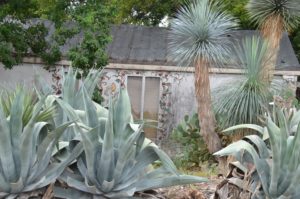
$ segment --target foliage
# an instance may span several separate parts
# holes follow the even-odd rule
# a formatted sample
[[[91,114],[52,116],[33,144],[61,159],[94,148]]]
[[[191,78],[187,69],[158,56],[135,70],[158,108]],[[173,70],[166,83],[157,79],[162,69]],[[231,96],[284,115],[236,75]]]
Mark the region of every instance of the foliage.
[[[45,101],[45,97],[35,103],[27,124],[23,124],[22,120],[24,116],[26,107],[24,105],[27,98],[26,97],[22,89],[16,91],[11,107],[9,117],[5,117],[4,108],[0,103],[0,127],[1,131],[0,146],[0,162],[1,166],[0,179],[0,185],[1,189],[0,194],[1,198],[5,197],[10,198],[15,198],[19,194],[39,189],[53,183],[56,179],[63,171],[68,164],[72,161],[81,153],[83,149],[81,144],[77,145],[72,152],[68,154],[59,163],[51,160],[54,148],[57,141],[64,131],[71,123],[66,123],[60,126],[55,127],[49,126],[49,123],[38,121],[38,118],[41,113]]]
[[[245,38],[240,45],[234,47],[234,51],[237,56],[236,65],[241,67],[246,70],[243,79],[238,81],[235,81],[225,86],[220,87],[214,91],[214,106],[220,128],[223,129],[234,125],[248,123],[253,123],[257,124],[260,123],[259,117],[261,117],[267,110],[271,95],[268,86],[263,82],[262,75],[263,67],[267,59],[267,52],[268,46],[267,42],[258,36],[256,36],[249,38]]]
[[[247,11],[246,6],[249,0],[224,0],[222,1],[225,6],[224,7],[224,11],[227,12],[228,12],[238,19],[239,19],[239,27],[242,29],[247,29],[245,30],[252,29],[256,29],[256,25],[253,23],[252,22]]]
[[[161,187],[205,181],[205,179],[199,177],[187,176],[178,174],[175,167],[172,162],[165,153],[152,144],[145,144],[145,138],[142,132],[143,125],[134,125],[132,122],[131,108],[128,94],[126,90],[122,89],[117,100],[110,103],[109,113],[108,118],[103,118],[100,122],[97,118],[96,110],[92,101],[85,91],[83,103],[87,108],[86,112],[90,125],[91,129],[81,128],[77,128],[81,135],[84,146],[85,156],[81,157],[77,162],[78,171],[68,172],[67,169],[61,178],[73,189],[67,191],[56,187],[55,192],[58,197],[69,198],[74,198],[78,197],[83,198],[98,197],[121,198],[130,197],[137,191],[141,191]],[[153,170],[148,167],[157,160],[161,161],[163,166]],[[75,111],[70,107],[65,107],[71,118],[74,119],[71,113]]]
[[[276,84],[272,85],[272,88],[276,88],[276,90],[273,89],[272,94],[273,92],[273,99],[274,103],[277,107],[286,108],[295,108],[299,109],[300,108],[300,104],[296,96],[295,90],[294,89],[294,85],[290,85],[290,83],[280,83],[282,84],[274,83]]]
[[[17,86],[15,90],[13,91],[7,90],[3,90],[1,93],[0,102],[2,109],[3,113],[7,118],[11,114],[13,103],[18,94],[22,92],[23,94],[23,98],[22,102],[23,110],[22,122],[23,126],[26,126],[32,117],[34,107],[38,102],[39,100],[34,90],[28,90],[21,86]],[[52,118],[54,111],[54,107],[44,107],[38,114],[36,120],[39,122],[43,122],[41,121],[48,122]]]
[[[70,121],[70,120],[67,116],[67,112],[62,108],[66,106],[71,107],[76,110],[76,114],[80,115],[75,120],[81,120],[85,125],[89,126],[91,125],[86,118],[85,113],[88,111],[87,108],[83,102],[84,90],[85,89],[89,97],[92,97],[98,82],[99,77],[101,70],[91,70],[86,77],[81,79],[77,79],[78,71],[70,67],[67,73],[62,70],[62,92],[60,97],[64,104],[57,102],[57,96],[51,95],[47,97],[47,102],[48,106],[56,105],[56,113],[53,119],[53,123],[57,126]],[[79,136],[73,128],[68,128],[60,140],[66,141],[70,141],[76,137]],[[107,116],[107,110],[97,103],[93,102],[96,107],[97,111],[98,118],[104,117],[105,119]],[[38,83],[42,86],[41,93],[44,89],[44,92],[51,92],[51,88],[46,88],[41,79]]]
[[[298,28],[294,30],[294,31],[290,36],[291,41],[294,49],[296,53],[296,55],[298,58],[299,61],[300,59],[300,25]]]
[[[278,16],[283,19],[284,27],[285,25],[286,30],[288,30],[296,28],[300,21],[300,6],[298,1],[296,0],[249,0],[249,3],[247,4],[247,8],[253,21],[254,21],[259,25],[261,26],[264,22],[270,18],[273,18]]]
[[[255,135],[247,136],[243,139],[228,146],[215,154],[220,156],[229,155],[235,156],[240,163],[244,166],[248,175],[252,176],[246,189],[250,190],[252,194],[252,198],[299,198],[300,194],[298,187],[299,187],[300,164],[299,160],[300,128],[300,110],[291,115],[285,110],[277,110],[272,119],[269,115],[265,126],[263,127],[255,125],[241,125],[227,129],[226,131],[241,128],[251,128],[258,131],[264,137],[264,141],[260,136]],[[252,164],[254,167],[250,168]]]
[[[100,89],[96,87],[93,93],[92,100],[97,103],[100,104],[103,102],[104,98],[102,97],[102,93]]]
[[[51,44],[46,41],[46,36],[48,35],[48,31],[41,22],[35,25],[31,25],[28,29],[24,28],[25,24],[20,22],[16,22],[17,19],[11,19],[15,21],[15,22],[7,20],[4,20],[0,26],[0,41],[2,44],[0,48],[0,60],[4,65],[5,67],[10,69],[14,66],[22,62],[22,58],[28,54],[29,50],[35,55],[45,59],[43,60],[49,65],[54,63],[60,60],[61,54],[59,50],[57,50],[57,46]]]
[[[15,65],[21,63],[23,57],[30,53],[31,55],[41,57],[49,67],[61,59],[62,55],[60,49],[68,40],[77,34],[83,35],[82,41],[71,47],[66,54],[73,64],[73,66],[83,70],[85,76],[89,68],[101,68],[107,64],[107,57],[105,53],[106,46],[110,40],[109,33],[109,27],[112,15],[111,7],[106,0],[80,1],[66,0],[55,0],[57,1],[42,0],[38,1],[34,0],[26,0],[16,1],[3,1],[0,10],[0,18],[2,23],[0,25],[0,43],[2,44],[0,48],[0,61],[3,62],[6,68],[11,68]],[[47,27],[45,28],[43,19],[48,19],[54,22],[56,30],[54,34],[49,35]],[[39,24],[32,24],[30,21],[33,17],[41,19]]]
[[[213,160],[213,158],[207,149],[207,147],[201,135],[200,134],[200,128],[199,123],[198,114],[194,113],[190,118],[188,115],[185,116],[183,121],[172,131],[171,138],[180,143],[183,147],[183,156],[181,155],[176,157],[175,162],[176,165],[184,168],[195,167],[193,166],[199,167],[203,162],[207,162],[208,161]]]
[[[199,59],[204,59],[208,62],[216,64],[224,61],[229,54],[230,50],[230,42],[227,36],[228,33],[236,27],[235,19],[229,15],[222,12],[222,5],[210,2],[207,0],[195,1],[188,5],[180,8],[175,16],[171,21],[169,40],[170,57],[181,66],[182,65],[189,66]]]
[[[162,20],[167,16],[172,17],[180,5],[185,0],[166,0],[162,1],[150,0],[141,1],[137,0],[122,0],[116,1],[116,0],[112,2],[115,4],[116,10],[116,14],[115,21],[118,23],[130,23],[146,25],[151,25],[155,26],[161,23]]]

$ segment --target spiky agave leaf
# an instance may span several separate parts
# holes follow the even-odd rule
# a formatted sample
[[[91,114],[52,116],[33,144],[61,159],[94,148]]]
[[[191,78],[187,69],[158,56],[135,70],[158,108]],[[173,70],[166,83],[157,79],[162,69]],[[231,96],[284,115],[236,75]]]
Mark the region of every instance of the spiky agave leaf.
[[[280,198],[299,198],[300,192],[296,187],[299,187],[300,182],[299,178],[300,174],[300,153],[298,149],[300,142],[300,124],[298,121],[296,135],[292,136],[290,131],[291,131],[289,118],[286,117],[283,110],[277,110],[276,112],[278,124],[274,123],[273,119],[269,116],[268,118],[266,126],[269,137],[269,143],[270,147],[267,148],[267,146],[261,138],[255,135],[245,137],[246,139],[236,142],[214,154],[217,155],[235,155],[240,162],[245,166],[254,164],[256,170],[255,174],[258,174],[259,178],[252,176],[251,180],[256,181],[258,186],[261,184],[264,192],[264,196],[271,199]],[[245,154],[251,154],[245,158]],[[250,126],[246,125],[243,127],[247,128]],[[240,125],[241,128],[244,125]]]
[[[24,111],[23,109],[23,114],[22,121],[25,126],[29,121],[32,115],[32,112],[35,104],[37,103],[38,99],[37,93],[33,90],[27,89],[20,85],[17,85],[15,89],[16,90],[11,91],[7,90],[2,91],[1,97],[0,99],[0,103],[2,106],[4,114],[5,114],[7,118],[11,113],[12,104],[18,93],[23,92],[24,94],[24,99],[22,100]],[[44,106],[40,113],[39,112],[38,121],[48,121],[51,119],[54,112],[54,108],[55,107],[51,106],[46,107]]]
[[[239,124],[260,124],[260,118],[267,111],[269,100],[271,96],[268,86],[263,80],[262,75],[263,68],[266,61],[268,43],[260,37],[254,36],[244,39],[240,45],[236,46],[234,51],[237,55],[236,65],[239,65],[246,71],[241,80],[234,81],[228,85],[218,88],[213,91],[215,113],[216,113],[219,124],[221,128],[227,128]]]
[[[0,138],[1,142],[0,149],[0,164],[1,168],[0,175],[0,195],[12,197],[24,192],[35,190],[46,186],[54,182],[59,175],[63,172],[64,168],[78,156],[83,150],[81,144],[77,145],[72,152],[65,157],[65,159],[60,162],[55,162],[51,160],[53,149],[57,141],[64,131],[71,123],[66,123],[56,128],[48,128],[49,124],[46,122],[39,122],[38,119],[44,105],[46,96],[39,100],[37,102],[33,107],[28,123],[25,126],[22,121],[23,115],[25,111],[24,103],[25,97],[23,90],[18,90],[12,102],[9,118],[8,120],[4,114],[2,105],[0,103],[0,127],[1,131]],[[48,130],[53,129],[52,132]]]
[[[131,110],[126,107],[128,100],[128,95],[126,89],[120,92],[118,100],[110,105],[109,111],[109,115],[104,128],[100,128],[97,126],[90,131],[79,128],[78,129],[82,137],[85,153],[84,157],[79,158],[77,162],[79,173],[72,174],[67,171],[62,175],[62,179],[67,182],[70,187],[76,190],[73,194],[68,197],[63,193],[61,189],[55,189],[58,191],[57,195],[71,198],[78,193],[83,192],[87,194],[86,198],[93,197],[124,198],[131,197],[137,191],[141,191],[160,187],[199,182],[205,181],[205,179],[199,177],[180,175],[177,171],[173,163],[167,155],[157,147],[151,144],[145,145],[145,137],[142,131],[142,125],[138,125],[138,129],[129,124],[132,119],[131,114]],[[157,160],[161,160],[163,167],[153,170],[149,170],[149,166]],[[86,97],[85,104],[91,104],[91,99]],[[88,108],[95,108],[92,105]],[[94,136],[96,132],[99,136]],[[85,197],[82,193],[81,197]],[[84,94],[87,95],[86,91]]]
[[[90,116],[88,122],[86,117],[89,116],[88,111],[88,106],[83,102],[84,96],[84,92],[87,93],[86,97],[91,97],[93,93],[98,82],[99,77],[102,70],[90,70],[87,76],[83,79],[77,79],[78,72],[71,67],[66,74],[62,70],[62,93],[60,97],[63,102],[59,103],[56,107],[56,116],[54,120],[55,125],[61,125],[62,123],[70,121],[70,115],[68,115],[66,111],[70,108],[64,109],[62,106],[66,107],[66,103],[70,107],[77,111],[79,117],[85,121],[79,121],[82,123],[93,128],[95,124],[91,124],[90,122],[93,117],[95,121],[99,117],[107,118],[107,109],[98,104],[94,102],[91,102],[90,106],[96,107],[97,116]],[[81,135],[77,134],[75,129],[70,127],[60,140],[65,141],[69,141],[76,137]],[[56,101],[58,103],[56,96],[50,95],[47,100],[54,105]]]
[[[282,23],[283,23],[286,30],[295,29],[300,22],[300,6],[299,1],[295,0],[250,0],[247,5],[247,8],[252,18],[258,25],[262,26],[265,22],[271,18],[280,18]]]
[[[230,52],[230,41],[227,35],[237,26],[236,20],[231,16],[223,12],[222,4],[207,0],[192,0],[189,5],[186,5],[179,9],[174,19],[171,20],[169,38],[169,47],[170,57],[181,66],[189,66],[194,63],[197,59],[201,58],[206,60],[211,63],[218,64],[225,61]]]

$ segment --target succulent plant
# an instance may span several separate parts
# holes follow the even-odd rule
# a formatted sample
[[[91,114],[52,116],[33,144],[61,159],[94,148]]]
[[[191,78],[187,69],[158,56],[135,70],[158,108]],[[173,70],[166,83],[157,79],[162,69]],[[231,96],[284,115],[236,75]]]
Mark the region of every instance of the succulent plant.
[[[92,98],[93,93],[98,82],[99,76],[102,70],[90,70],[89,74],[82,80],[77,80],[77,71],[70,67],[67,73],[62,70],[62,92],[59,98],[64,102],[56,105],[56,112],[53,123],[57,126],[69,121],[71,120],[67,116],[66,112],[62,109],[63,108],[59,105],[66,104],[76,110],[76,114],[85,121],[80,121],[88,125],[87,120],[84,118],[88,108],[84,105],[83,101],[83,88],[84,88],[87,96]],[[73,128],[68,128],[60,140],[63,141],[68,142],[75,138],[80,135],[75,133],[78,132]],[[108,113],[107,109],[98,104],[94,102],[92,103],[96,108],[97,117],[107,117]],[[57,100],[57,96],[53,95],[49,95],[46,100],[46,104],[49,106],[56,104]]]
[[[13,102],[16,97],[17,93],[23,92],[24,94],[24,99],[22,102],[23,108],[24,106],[22,121],[23,125],[26,125],[29,121],[32,115],[33,110],[34,106],[38,101],[39,100],[39,96],[37,95],[36,90],[24,88],[23,86],[19,85],[17,85],[14,91],[6,90],[1,91],[0,103],[2,107],[4,115],[7,117],[10,115]],[[45,108],[39,112],[38,117],[38,121],[48,121],[52,118],[54,111],[54,107],[52,106],[48,106],[50,107]]]
[[[161,187],[206,181],[206,179],[199,177],[182,175],[178,173],[175,166],[168,156],[155,145],[145,142],[145,138],[142,129],[143,125],[133,124],[132,121],[131,108],[129,98],[126,90],[122,89],[117,100],[110,103],[109,112],[108,117],[99,119],[96,113],[96,109],[87,92],[84,92],[83,104],[87,107],[86,116],[90,125],[91,129],[84,127],[84,124],[77,123],[78,127],[77,129],[81,134],[84,147],[84,155],[77,159],[77,164],[78,170],[74,169],[74,172],[65,171],[61,177],[68,185],[70,189],[65,190],[58,187],[55,188],[55,196],[63,198],[124,198],[133,196],[135,192]],[[64,107],[68,111],[68,116],[72,119],[76,119],[76,115],[74,110],[68,105]],[[156,161],[161,161],[162,166],[154,170],[150,165]]]
[[[261,127],[256,125],[241,125],[227,129],[227,131],[239,128],[250,128],[259,132],[262,136],[254,135],[246,136],[244,139],[231,144],[225,148],[214,154],[219,156],[230,155],[235,156],[240,163],[244,166],[246,175],[251,175],[248,186],[243,188],[248,188],[252,194],[251,198],[268,198],[272,199],[279,198],[293,198],[295,199],[300,197],[300,191],[298,188],[300,184],[300,154],[299,150],[300,144],[300,128],[299,121],[300,111],[296,112],[293,117],[284,113],[284,110],[276,110],[276,120],[269,116],[265,127]],[[264,134],[266,138],[266,142],[261,138]],[[294,135],[295,123],[297,128],[295,135]]]
[[[26,94],[21,90],[17,90],[11,104],[10,114],[7,118],[4,113],[4,108],[2,104],[0,104],[0,184],[0,197],[14,198],[23,192],[27,192],[41,188],[53,183],[56,179],[63,171],[67,165],[75,159],[83,150],[82,144],[80,143],[76,145],[73,151],[65,156],[60,162],[53,161],[52,158],[53,150],[57,141],[66,129],[70,126],[71,122],[64,123],[63,125],[56,127],[50,127],[49,123],[38,121],[39,116],[43,109],[45,101],[45,97],[37,101],[34,105],[27,124],[23,124],[23,118],[26,108],[24,104]]]

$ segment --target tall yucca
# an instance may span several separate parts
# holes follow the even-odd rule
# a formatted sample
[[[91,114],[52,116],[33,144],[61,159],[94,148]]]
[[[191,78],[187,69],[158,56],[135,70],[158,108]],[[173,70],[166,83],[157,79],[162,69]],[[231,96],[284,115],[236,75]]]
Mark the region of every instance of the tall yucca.
[[[212,65],[219,65],[225,60],[229,53],[230,47],[230,42],[227,35],[230,31],[236,27],[235,19],[231,16],[222,12],[222,6],[218,3],[213,3],[208,0],[195,0],[179,9],[174,19],[172,19],[169,37],[169,44],[170,58],[179,63],[179,65],[184,66],[194,65],[195,69],[195,90],[198,106],[198,112],[201,128],[201,132],[210,152],[214,152],[221,148],[221,143],[219,138],[215,131],[215,118],[211,108],[212,106],[210,91],[209,74],[209,67]]]
[[[269,42],[269,53],[271,58],[265,67],[263,74],[264,79],[268,82],[272,81],[273,73],[275,68],[277,55],[279,50],[280,41],[282,37],[283,31],[289,31],[297,27],[300,22],[300,4],[299,0],[250,0],[247,5],[247,9],[253,21],[257,23],[261,30],[262,34]]]
[[[263,80],[261,76],[265,62],[269,59],[267,57],[268,55],[267,50],[268,46],[267,41],[257,36],[252,37],[248,37],[243,40],[241,44],[235,46],[234,50],[236,55],[237,55],[236,64],[241,66],[245,70],[245,74],[241,80],[233,82],[229,84],[219,88],[213,92],[214,98],[214,104],[216,115],[218,115],[218,122],[221,128],[228,128],[228,127],[240,124],[260,124],[260,119],[266,111],[271,94],[270,95],[269,86]]]

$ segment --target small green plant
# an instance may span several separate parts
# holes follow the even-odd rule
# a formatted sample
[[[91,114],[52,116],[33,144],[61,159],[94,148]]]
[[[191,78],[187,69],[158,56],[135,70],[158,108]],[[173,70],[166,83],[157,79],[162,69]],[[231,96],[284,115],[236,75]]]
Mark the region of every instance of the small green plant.
[[[99,88],[95,88],[94,93],[93,91],[93,96],[92,97],[93,101],[99,104],[101,104],[103,102],[104,98],[102,96],[101,90]]]
[[[242,140],[235,142],[218,152],[214,154],[219,156],[234,155],[239,162],[239,166],[244,172],[249,179],[246,183],[243,179],[237,179],[238,175],[228,180],[231,182],[241,182],[242,188],[250,192],[252,196],[250,197],[255,199],[266,198],[272,199],[285,198],[291,198],[296,199],[300,197],[300,192],[299,188],[300,182],[299,178],[300,174],[300,154],[299,150],[300,144],[300,111],[295,112],[292,114],[287,114],[286,110],[276,110],[273,116],[269,116],[266,123],[266,126],[262,127],[257,125],[250,124],[234,126],[226,130],[227,131],[244,128],[250,128],[257,131],[261,136],[255,135],[245,136]]]
[[[9,90],[5,90],[1,91],[0,104],[2,108],[3,113],[7,118],[11,114],[12,106],[15,99],[20,92],[22,92],[24,96],[23,101],[22,99],[23,111],[22,120],[23,126],[26,126],[32,116],[34,107],[35,105],[39,100],[37,94],[34,90],[30,90],[25,88],[22,86],[18,85],[13,91]],[[52,117],[54,112],[54,107],[52,106],[48,106],[50,107],[45,108],[39,112],[38,117],[37,116],[38,121],[48,121],[53,118]]]
[[[183,148],[182,154],[176,157],[174,163],[179,167],[189,168],[190,167],[198,167],[204,162],[210,161],[214,159],[212,155],[210,154],[204,141],[200,133],[200,128],[199,123],[198,114],[194,113],[190,118],[188,115],[185,116],[183,121],[172,131],[171,138],[181,144]]]
[[[300,104],[297,98],[296,98],[294,89],[288,84],[282,84],[280,85],[276,84],[273,86],[276,86],[277,90],[272,91],[274,92],[274,104],[279,107],[284,108],[294,108],[294,107],[298,109],[300,108]]]

